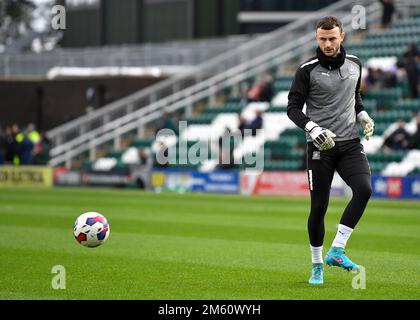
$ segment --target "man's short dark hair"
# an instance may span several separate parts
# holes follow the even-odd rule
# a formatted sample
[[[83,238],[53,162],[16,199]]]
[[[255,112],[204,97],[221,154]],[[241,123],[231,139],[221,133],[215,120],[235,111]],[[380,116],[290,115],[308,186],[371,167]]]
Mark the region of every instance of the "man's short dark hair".
[[[332,16],[328,16],[326,17],[325,17],[320,20],[319,21],[316,26],[316,30],[319,28],[326,30],[330,30],[336,27],[339,27],[340,32],[342,32],[342,25],[341,21],[337,18]]]

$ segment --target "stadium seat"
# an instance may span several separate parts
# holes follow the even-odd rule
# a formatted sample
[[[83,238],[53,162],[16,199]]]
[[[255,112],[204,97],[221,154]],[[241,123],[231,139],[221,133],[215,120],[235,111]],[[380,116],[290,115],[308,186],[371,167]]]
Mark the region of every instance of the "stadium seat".
[[[130,144],[130,146],[138,148],[143,148],[150,147],[152,144],[154,140],[155,139],[138,139],[136,140]]]

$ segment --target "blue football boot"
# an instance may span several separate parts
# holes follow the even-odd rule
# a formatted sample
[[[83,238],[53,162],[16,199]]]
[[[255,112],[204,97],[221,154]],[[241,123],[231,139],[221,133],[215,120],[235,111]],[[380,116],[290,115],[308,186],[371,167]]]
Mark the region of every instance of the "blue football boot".
[[[313,263],[312,266],[312,272],[311,276],[309,280],[309,283],[315,285],[319,285],[323,284],[323,264],[321,263]]]
[[[359,270],[359,266],[353,262],[346,256],[344,248],[336,247],[331,247],[327,253],[327,254],[325,258],[325,263],[330,266],[336,266],[344,269],[348,271],[357,271]]]

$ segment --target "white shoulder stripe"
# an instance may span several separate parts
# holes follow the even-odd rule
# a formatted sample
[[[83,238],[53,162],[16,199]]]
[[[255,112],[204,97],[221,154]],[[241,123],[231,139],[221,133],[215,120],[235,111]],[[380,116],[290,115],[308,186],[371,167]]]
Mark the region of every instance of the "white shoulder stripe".
[[[318,62],[318,59],[314,59],[306,63],[303,64],[303,66],[302,64],[300,68],[302,68],[306,66],[307,65],[308,65]]]
[[[347,57],[351,57],[359,59],[358,57],[354,55],[346,54]]]

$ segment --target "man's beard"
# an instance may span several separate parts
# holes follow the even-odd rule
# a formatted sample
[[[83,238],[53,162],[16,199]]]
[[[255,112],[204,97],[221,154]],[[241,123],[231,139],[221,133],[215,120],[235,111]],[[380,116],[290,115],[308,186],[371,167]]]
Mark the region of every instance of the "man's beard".
[[[323,53],[327,56],[335,57],[339,52],[339,48],[338,48],[327,52],[324,48]]]

